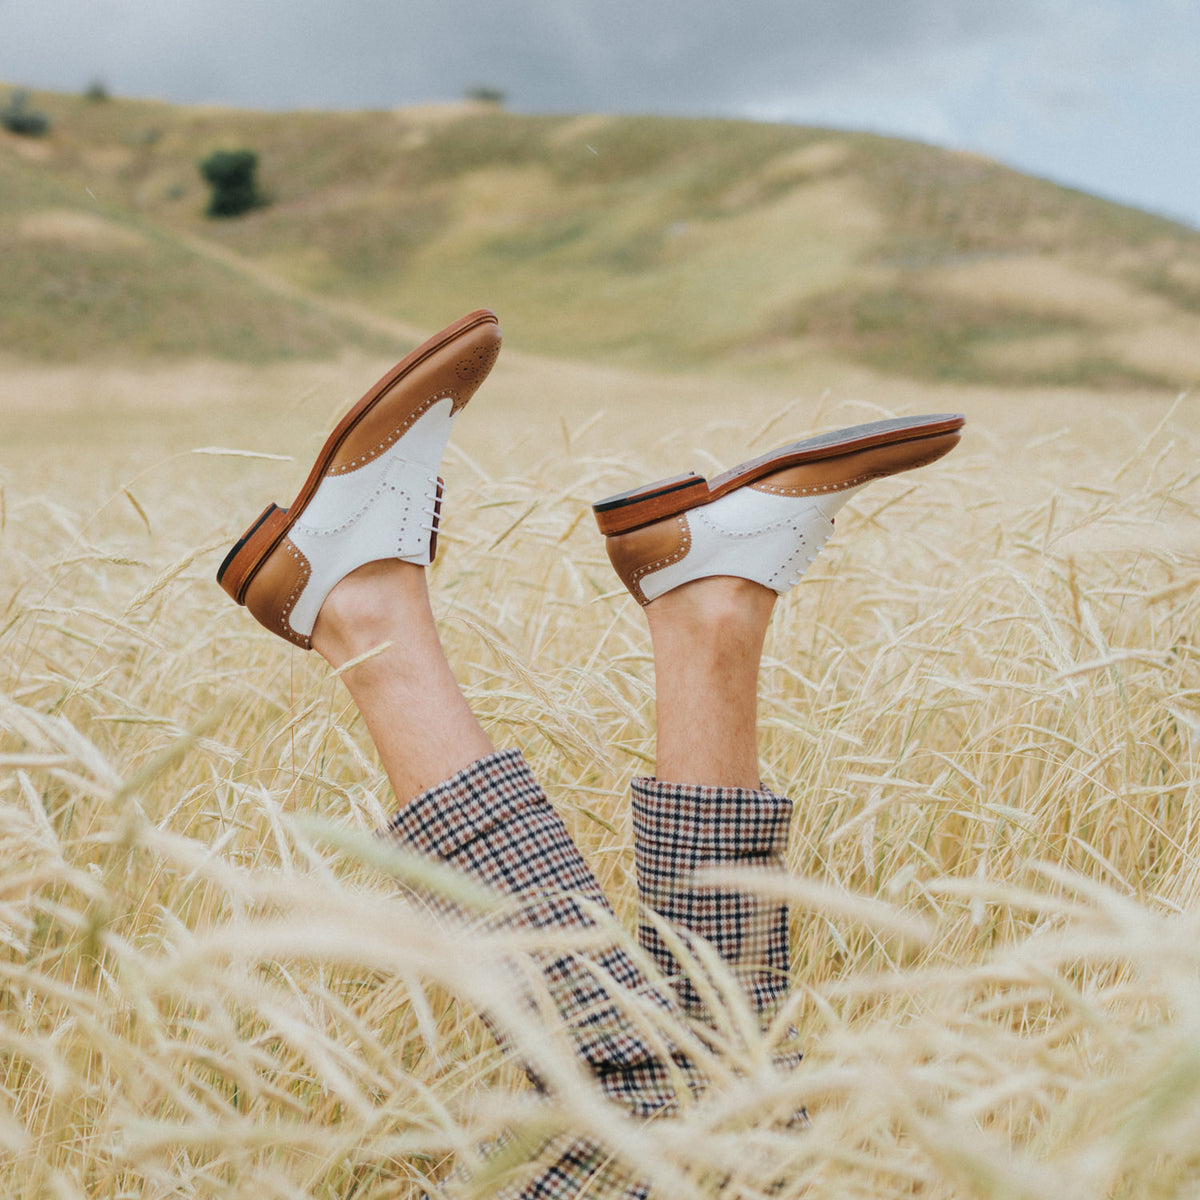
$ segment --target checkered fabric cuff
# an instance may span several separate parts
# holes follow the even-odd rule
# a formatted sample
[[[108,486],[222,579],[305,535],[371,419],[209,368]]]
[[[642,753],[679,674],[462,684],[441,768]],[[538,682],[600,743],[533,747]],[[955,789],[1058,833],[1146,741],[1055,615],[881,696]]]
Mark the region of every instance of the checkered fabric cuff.
[[[594,910],[612,915],[606,896],[519,751],[510,749],[481,759],[424,793],[397,813],[384,832],[409,848],[446,863],[497,892],[521,901],[493,923],[495,927],[576,931],[595,928]],[[635,962],[619,944],[590,951],[585,959],[571,950],[541,952],[528,956],[541,985],[522,989],[530,996],[543,989],[571,1033],[577,1053],[595,1077],[602,1092],[637,1116],[659,1113],[676,1107],[670,1071],[625,1015],[612,993],[634,993],[664,1011],[672,1008],[672,998],[652,988]],[[464,916],[452,903],[432,894],[419,897],[436,913],[452,921]],[[679,1063],[690,1086],[699,1087],[690,1064]],[[513,962],[514,978],[522,980],[522,966]]]
[[[786,851],[793,802],[770,791],[667,783],[653,778],[637,777],[632,782],[634,834],[638,847],[667,849],[671,868],[694,868],[704,864],[779,861]]]
[[[740,981],[765,1025],[787,992],[789,972],[788,921],[786,906],[740,890],[704,884],[704,867],[726,866],[782,869],[792,808],[791,801],[770,791],[674,784],[638,777],[632,783],[635,854],[639,894],[643,904],[685,935],[697,936],[712,944]],[[662,972],[673,981],[681,1004],[693,1016],[709,1020],[696,987],[651,923],[641,922],[639,938]]]
[[[385,831],[405,846],[458,867],[473,878],[505,894],[515,895],[571,892],[606,907],[604,893],[582,859],[521,753],[513,748],[484,757],[424,793],[398,811]]]

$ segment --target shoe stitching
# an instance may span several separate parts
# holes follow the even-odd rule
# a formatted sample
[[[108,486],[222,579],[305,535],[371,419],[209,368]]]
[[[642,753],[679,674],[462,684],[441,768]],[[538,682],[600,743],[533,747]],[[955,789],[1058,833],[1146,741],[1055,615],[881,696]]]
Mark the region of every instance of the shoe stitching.
[[[311,639],[293,628],[290,622],[290,615],[311,577],[311,565],[305,556],[288,539],[283,544],[283,548],[297,563],[299,570],[298,580],[280,610],[279,619],[282,632],[287,639],[301,645],[306,649],[311,647]]]
[[[702,510],[693,510],[692,515],[703,522],[716,536],[732,539],[744,539],[757,537],[765,533],[774,531],[794,523],[797,517],[793,514],[781,517],[748,530],[732,530],[722,525]]]
[[[347,463],[330,465],[325,475],[343,475],[356,470],[374,460],[393,446],[411,427],[415,422],[441,400],[448,398],[452,400],[451,418],[461,406],[458,389],[447,388],[430,398],[410,413],[403,423],[378,444]]]
[[[432,540],[437,531],[438,515],[436,500],[438,476],[427,476],[425,493],[423,499],[428,503],[433,503],[435,507],[424,506],[417,508],[415,502],[419,497],[415,490],[405,492],[407,502],[396,533],[393,545],[394,553],[402,559],[410,560],[423,555],[420,549],[406,552],[404,541],[409,531],[409,514],[423,514],[429,519],[423,528],[419,522],[415,522],[412,531],[417,537],[424,536],[424,547],[423,556],[432,562]],[[401,490],[393,483],[390,487],[392,491]]]
[[[348,463],[340,464],[330,463],[323,472],[324,476],[348,474],[374,460],[399,441],[415,422],[442,399],[453,401],[449,417],[453,418],[470,397],[464,397],[459,389],[447,386],[409,413],[405,420],[384,439]],[[298,576],[289,594],[275,614],[279,632],[285,639],[306,649],[311,648],[311,638],[300,634],[291,626],[290,617],[299,598],[311,579],[311,565],[303,554],[288,539],[283,542],[285,550],[298,566]],[[488,373],[498,357],[500,346],[498,341],[486,347],[480,347],[459,359],[455,366],[456,374],[466,383],[476,382]],[[424,497],[433,503],[433,510],[424,507],[420,510],[430,518],[427,533],[430,539],[427,551],[430,557],[440,522],[440,509],[437,492],[440,481],[435,474],[431,479],[432,491]],[[344,529],[361,515],[378,496],[383,487],[377,487],[365,505],[339,528]],[[406,514],[417,496],[405,489],[410,503],[406,508]],[[297,520],[296,524],[317,536],[316,531]],[[376,405],[371,403],[363,415],[364,419]],[[391,386],[399,384],[399,378]]]
[[[650,573],[674,564],[684,558],[690,550],[692,538],[685,514],[680,514],[674,518],[680,529],[682,540],[680,546],[670,554],[636,568],[631,574],[629,584],[630,590],[634,591],[635,597],[643,605],[649,603],[641,587],[640,580]]]
[[[743,485],[758,492],[789,497],[837,493],[935,461],[941,453],[926,458],[920,457],[897,469],[866,471],[837,483],[805,487],[772,485],[767,479]],[[642,605],[648,603],[640,581],[647,575],[682,560],[691,549],[691,537],[682,513],[675,518],[683,530],[684,544],[672,554],[635,568],[631,573],[626,585]],[[702,511],[704,505],[689,511],[692,516],[704,519],[709,528],[724,536],[738,539],[752,537],[795,521],[794,517],[780,520],[748,532],[739,532],[723,529]],[[797,583],[827,543],[834,530],[833,519],[825,518],[829,527],[818,540],[812,554],[805,559],[805,566],[788,583],[789,588]],[[802,542],[770,576],[774,582],[793,566],[798,566],[800,554],[808,540],[807,536],[796,526]]]
[[[311,647],[311,638],[301,634],[291,626],[290,616],[298,600],[312,578],[311,564],[305,555],[288,538],[283,544],[283,549],[297,564],[300,575],[279,611],[280,630],[288,640],[301,644],[306,648]],[[333,533],[343,530],[363,513],[378,497],[385,490],[398,491],[396,485],[385,482],[376,488],[369,501],[344,525],[328,532]],[[402,542],[405,530],[403,522],[395,547],[398,553],[403,549]],[[411,501],[414,497],[406,492],[410,502],[405,509],[405,521],[412,506]],[[425,532],[430,535],[436,530],[435,521]],[[303,527],[306,532],[321,536],[308,527]],[[431,482],[435,491],[437,477],[433,476]],[[297,527],[302,527],[302,523],[297,521]]]
[[[407,515],[417,494],[415,489],[401,488],[392,480],[385,477],[372,491],[356,510],[351,513],[340,525],[328,527],[317,527],[306,523],[302,516],[296,523],[295,528],[300,529],[307,535],[318,538],[332,537],[344,532],[369,510],[374,505],[381,495],[388,491],[394,492],[402,490],[408,501],[405,507],[402,521],[407,519]],[[436,476],[426,476],[426,492],[425,499],[429,499],[428,493],[430,484],[436,489]],[[404,460],[397,460],[408,465],[419,466]]]
[[[835,526],[831,519],[826,518],[829,528],[812,538],[797,526],[796,531],[799,535],[798,544],[770,576],[771,587],[778,581],[784,581],[785,588],[795,587],[832,536]],[[806,556],[802,553],[807,549],[811,549],[811,553]]]
[[[794,586],[813,562],[833,533],[834,523],[817,509],[815,515],[826,524],[827,528],[815,534],[805,531],[798,522],[798,515],[789,516],[745,532],[727,530],[719,526],[705,513],[693,510],[691,516],[704,519],[706,525],[718,535],[733,539],[752,538],[790,525],[798,535],[800,541],[769,577],[772,584],[796,569],[803,551],[812,545],[812,552],[805,560],[805,570],[801,570],[787,583],[787,587]],[[640,582],[646,575],[673,565],[685,558],[691,548],[691,534],[683,514],[674,518],[681,528],[683,539],[681,545],[670,554],[636,568],[631,572],[628,586],[640,603],[648,603]]]

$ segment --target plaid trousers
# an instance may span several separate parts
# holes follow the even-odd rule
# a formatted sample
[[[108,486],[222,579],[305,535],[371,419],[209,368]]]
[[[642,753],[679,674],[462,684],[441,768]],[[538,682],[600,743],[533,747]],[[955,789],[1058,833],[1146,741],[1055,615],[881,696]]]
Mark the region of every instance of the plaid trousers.
[[[656,914],[685,945],[701,939],[716,949],[740,983],[765,1027],[788,990],[787,907],[737,890],[703,883],[703,868],[723,865],[781,867],[793,805],[770,791],[671,784],[640,777],[632,782],[632,799],[637,887],[644,914]],[[518,901],[507,922],[533,929],[589,930],[597,924],[593,913],[612,916],[607,898],[519,751],[507,750],[481,759],[400,809],[385,831],[403,846],[453,866],[494,891]],[[585,962],[577,951],[537,955],[536,968],[571,1036],[574,1050],[605,1096],[639,1118],[667,1114],[678,1107],[677,1085],[699,1092],[705,1082],[684,1054],[643,1037],[612,999],[606,981],[660,1009],[680,1008],[700,1023],[710,1019],[698,988],[673,955],[657,924],[646,915],[639,924],[639,942],[669,985],[666,993],[652,985],[630,955],[618,945],[589,953]],[[604,1161],[602,1150],[584,1139],[565,1140],[533,1178],[502,1194],[515,1200],[564,1200],[581,1194]],[[630,1198],[649,1195],[635,1180],[622,1193]],[[450,904],[429,898],[434,907],[453,914]]]

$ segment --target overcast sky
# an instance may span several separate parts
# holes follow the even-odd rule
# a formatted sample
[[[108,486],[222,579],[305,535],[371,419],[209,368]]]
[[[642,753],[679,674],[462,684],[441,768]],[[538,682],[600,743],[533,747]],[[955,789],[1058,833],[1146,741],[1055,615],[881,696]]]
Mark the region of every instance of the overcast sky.
[[[1200,0],[0,0],[0,81],[77,91],[98,78],[115,94],[271,108],[382,108],[458,97],[471,85],[500,87],[517,111],[718,114],[873,130],[980,152],[1025,170],[1200,225]]]

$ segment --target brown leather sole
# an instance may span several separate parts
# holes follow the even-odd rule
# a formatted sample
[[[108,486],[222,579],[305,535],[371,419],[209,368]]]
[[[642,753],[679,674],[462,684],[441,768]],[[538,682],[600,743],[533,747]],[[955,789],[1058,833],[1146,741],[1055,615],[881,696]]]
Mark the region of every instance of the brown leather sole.
[[[937,414],[872,422],[796,442],[743,463],[709,480],[691,472],[610,496],[592,505],[600,531],[608,536],[626,532],[709,503],[730,492],[785,469],[800,468],[788,472],[789,491],[795,494],[810,486],[814,494],[840,490],[933,461],[955,446],[966,418],[959,414]]]
[[[419,366],[466,334],[486,324],[498,325],[498,318],[490,310],[477,310],[455,322],[414,349],[373,385],[345,415],[327,438],[300,492],[286,509],[271,503],[235,544],[218,569],[217,582],[239,604],[244,604],[246,592],[260,568],[301,516],[342,445],[355,429],[388,394]]]

